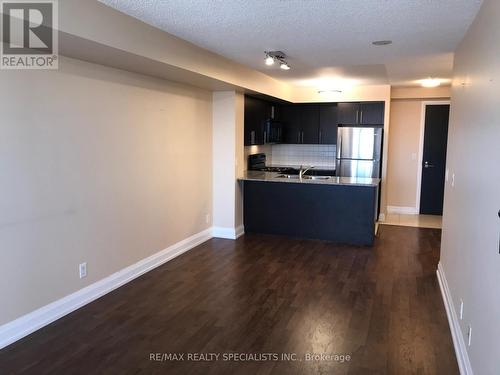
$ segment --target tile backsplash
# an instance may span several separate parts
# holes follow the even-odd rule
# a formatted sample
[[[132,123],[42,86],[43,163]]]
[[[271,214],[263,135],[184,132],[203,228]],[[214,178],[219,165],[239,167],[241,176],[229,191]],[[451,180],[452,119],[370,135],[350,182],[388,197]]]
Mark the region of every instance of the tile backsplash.
[[[272,145],[271,152],[271,160],[268,160],[268,164],[279,165],[311,165],[325,167],[334,167],[335,163],[336,145],[313,145],[278,144]]]

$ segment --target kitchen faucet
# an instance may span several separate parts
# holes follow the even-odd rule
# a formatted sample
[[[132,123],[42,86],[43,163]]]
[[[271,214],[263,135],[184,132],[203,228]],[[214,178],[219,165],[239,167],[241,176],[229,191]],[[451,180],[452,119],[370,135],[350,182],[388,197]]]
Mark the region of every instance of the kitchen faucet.
[[[311,166],[304,168],[301,164],[299,172],[299,179],[302,179],[305,173],[309,170],[315,167],[313,166]]]

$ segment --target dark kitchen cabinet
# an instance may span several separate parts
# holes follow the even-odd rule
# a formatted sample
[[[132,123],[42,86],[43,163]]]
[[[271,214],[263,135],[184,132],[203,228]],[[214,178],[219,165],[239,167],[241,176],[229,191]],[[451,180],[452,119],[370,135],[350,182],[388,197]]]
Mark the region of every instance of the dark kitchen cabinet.
[[[265,121],[271,118],[272,104],[268,102],[251,97],[245,95],[244,104],[244,145],[260,145],[265,143]]]
[[[337,131],[338,127],[337,116],[337,104],[327,104],[319,106],[319,144],[337,144]]]
[[[301,129],[302,133],[301,138],[301,143],[306,144],[319,144],[319,105],[301,105],[300,115]]]
[[[286,105],[280,107],[278,111],[278,120],[282,122],[283,126],[283,143],[292,144],[317,144],[319,140],[319,105]]]
[[[338,124],[345,125],[358,125],[359,115],[359,103],[338,103]]]
[[[289,144],[337,144],[337,130],[339,125],[350,126],[382,126],[384,122],[384,102],[376,102],[326,103],[302,104],[284,104],[274,105],[269,102],[250,97],[245,97],[245,145],[262,144],[271,142]],[[272,107],[274,107],[274,124],[278,124],[278,137],[270,139],[271,130],[265,126],[267,122],[272,116]]]
[[[360,125],[369,125],[371,126],[384,124],[384,102],[363,102],[361,103],[338,103],[338,124],[343,125],[359,126]]]
[[[283,126],[283,143],[292,144],[296,144],[301,143],[302,135],[300,117],[300,107],[295,105],[285,105],[279,107],[278,116],[279,114],[278,120],[282,122]]]
[[[360,104],[360,119],[359,121],[361,125],[384,125],[384,102],[365,102]]]

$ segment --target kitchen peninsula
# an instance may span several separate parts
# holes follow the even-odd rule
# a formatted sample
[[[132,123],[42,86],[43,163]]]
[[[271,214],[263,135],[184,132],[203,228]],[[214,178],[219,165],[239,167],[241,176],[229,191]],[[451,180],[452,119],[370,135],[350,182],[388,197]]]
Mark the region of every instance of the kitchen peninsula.
[[[301,178],[297,175],[287,175],[275,172],[255,171],[247,171],[240,180],[243,186],[244,206],[244,224],[246,233],[260,233],[282,235],[301,238],[317,239],[349,244],[372,246],[374,240],[379,186],[380,179],[375,178],[318,176],[306,175]]]

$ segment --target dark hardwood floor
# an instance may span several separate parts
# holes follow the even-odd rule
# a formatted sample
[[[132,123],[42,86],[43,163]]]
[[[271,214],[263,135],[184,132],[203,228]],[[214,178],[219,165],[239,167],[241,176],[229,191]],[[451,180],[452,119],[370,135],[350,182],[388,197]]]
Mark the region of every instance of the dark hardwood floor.
[[[440,230],[382,226],[374,248],[340,246],[318,241],[297,240],[272,236],[246,235],[236,241],[213,239],[10,346],[0,351],[0,374],[284,374],[459,374],[445,311],[435,273],[439,256]],[[188,353],[219,353],[219,361],[187,361]],[[322,353],[350,356],[350,360],[338,358],[306,361],[306,353]],[[151,353],[184,353],[184,360],[150,360]],[[264,353],[296,353],[296,361],[265,359]],[[226,361],[228,353],[241,353],[254,356],[254,360]]]

